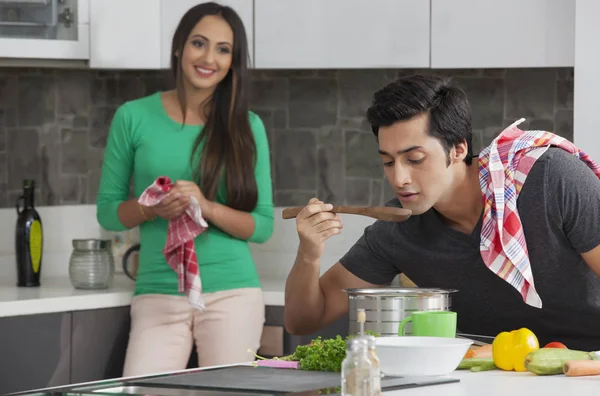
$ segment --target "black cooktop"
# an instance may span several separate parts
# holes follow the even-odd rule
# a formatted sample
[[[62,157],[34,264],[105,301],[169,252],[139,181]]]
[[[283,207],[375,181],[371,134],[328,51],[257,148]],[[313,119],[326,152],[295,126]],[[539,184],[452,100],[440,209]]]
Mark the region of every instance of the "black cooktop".
[[[152,387],[157,388],[174,388],[192,390],[243,392],[247,394],[257,395],[306,394],[336,394],[340,392],[341,380],[341,373],[264,367],[240,366],[206,369],[192,372],[172,374],[146,379],[128,381],[128,385]],[[402,377],[384,376],[381,381],[382,391],[384,391],[459,382],[457,378],[447,377]]]

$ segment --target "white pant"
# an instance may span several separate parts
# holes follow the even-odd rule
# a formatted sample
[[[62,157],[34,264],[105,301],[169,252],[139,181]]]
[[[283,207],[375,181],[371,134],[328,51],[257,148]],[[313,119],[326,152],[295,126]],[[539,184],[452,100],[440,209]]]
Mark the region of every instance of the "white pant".
[[[255,352],[259,349],[265,318],[265,309],[262,290],[258,288],[243,288],[204,294],[206,309],[203,313],[190,306],[186,296],[162,295],[154,294],[140,295],[133,298],[131,308],[131,330],[126,356],[123,376],[136,376],[168,371],[181,370],[186,368],[194,342],[197,349],[199,366],[207,366],[238,363],[252,361],[254,357],[248,350]]]

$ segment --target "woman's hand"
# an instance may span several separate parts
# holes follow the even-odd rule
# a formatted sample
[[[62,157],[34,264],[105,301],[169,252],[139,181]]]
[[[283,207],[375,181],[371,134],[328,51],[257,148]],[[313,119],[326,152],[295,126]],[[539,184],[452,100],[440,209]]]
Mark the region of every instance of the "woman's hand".
[[[182,214],[185,210],[189,204],[189,197],[183,194],[175,193],[174,194],[172,190],[160,203],[151,207],[144,207],[144,214],[149,212],[153,216],[157,216],[167,220],[178,216]]]
[[[170,192],[173,193],[180,194],[184,196],[189,197],[194,197],[199,204],[202,212],[203,217],[208,220],[211,216],[212,203],[205,197],[196,183],[190,181],[182,180],[177,180]],[[189,204],[189,198],[188,199]]]

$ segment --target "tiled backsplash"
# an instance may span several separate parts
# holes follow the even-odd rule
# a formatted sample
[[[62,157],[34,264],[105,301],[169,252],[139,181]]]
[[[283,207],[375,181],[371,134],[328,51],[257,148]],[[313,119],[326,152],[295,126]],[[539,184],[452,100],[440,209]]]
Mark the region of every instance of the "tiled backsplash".
[[[0,69],[0,207],[13,207],[23,178],[36,178],[39,187],[37,205],[54,205],[94,203],[109,123],[116,108],[125,101],[168,88],[164,73],[143,71],[109,72],[43,69],[6,69]],[[373,92],[399,75],[411,73],[415,70],[299,70],[295,71],[253,71],[252,109],[261,115],[268,131],[271,145],[276,206],[304,204],[312,195],[339,204],[380,204],[390,196],[376,151],[376,142],[363,118]],[[453,76],[468,94],[473,109],[474,147],[476,153],[508,124],[522,117],[527,118],[527,127],[550,130],[570,139],[573,135],[573,69],[418,70],[424,73],[435,73]]]

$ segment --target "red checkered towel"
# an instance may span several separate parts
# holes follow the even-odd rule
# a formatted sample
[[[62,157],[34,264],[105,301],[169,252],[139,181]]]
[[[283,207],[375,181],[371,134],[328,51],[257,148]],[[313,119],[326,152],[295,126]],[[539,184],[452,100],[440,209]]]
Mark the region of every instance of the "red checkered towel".
[[[516,127],[525,119],[520,119],[504,130],[479,156],[479,178],[484,200],[484,210],[481,234],[480,252],[487,267],[518,290],[527,304],[541,309],[542,301],[535,289],[525,238],[517,209],[517,199],[528,174],[537,159],[552,145],[567,151],[586,163],[600,179],[600,166],[568,140],[554,134],[543,131],[523,131]]]
[[[178,274],[178,284],[179,292],[185,292],[191,305],[201,310],[205,308],[202,292],[200,274],[194,242],[195,237],[202,233],[209,226],[201,214],[200,206],[194,197],[190,197],[190,204],[184,213],[177,217],[169,220],[167,239],[163,252],[169,265]],[[143,192],[138,201],[142,206],[154,206],[164,199],[173,186],[172,181],[167,177],[160,177]]]

